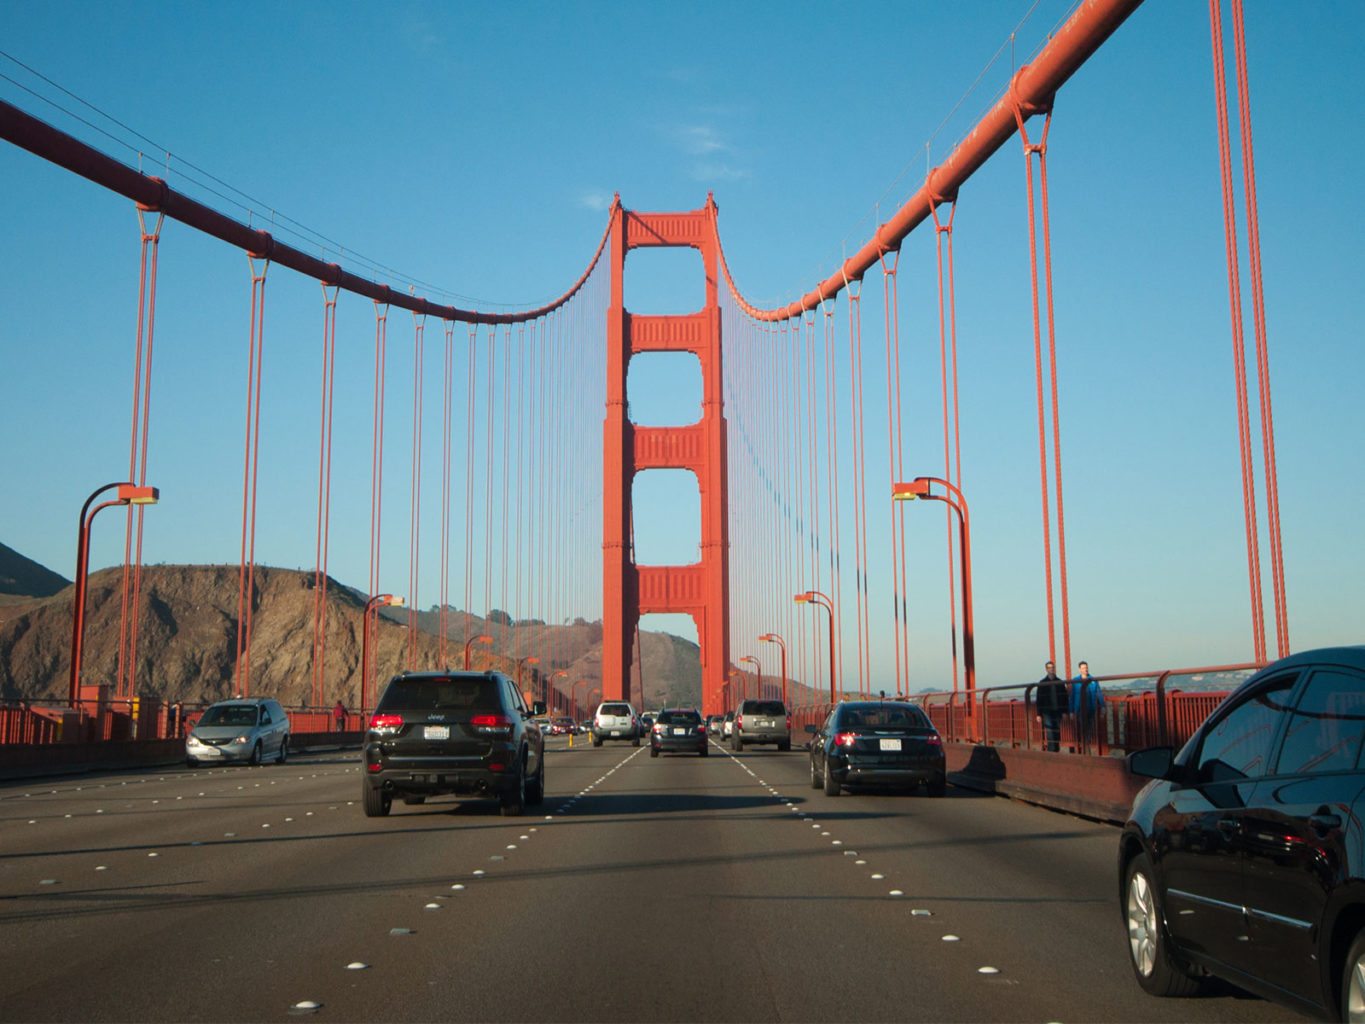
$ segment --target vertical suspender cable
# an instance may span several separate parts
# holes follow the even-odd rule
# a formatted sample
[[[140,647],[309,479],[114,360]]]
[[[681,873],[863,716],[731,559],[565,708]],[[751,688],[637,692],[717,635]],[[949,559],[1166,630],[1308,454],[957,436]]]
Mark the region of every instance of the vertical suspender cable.
[[[443,385],[442,448],[443,479],[442,484],[441,582],[439,618],[438,667],[448,667],[449,592],[451,468],[453,375],[453,344],[454,322],[447,319],[444,323],[444,362]]]
[[[1239,115],[1247,222],[1248,249],[1252,281],[1253,321],[1257,353],[1258,389],[1263,450],[1263,461],[1275,607],[1277,654],[1282,658],[1290,653],[1287,613],[1287,599],[1279,505],[1266,317],[1264,300],[1259,225],[1243,10],[1243,0],[1232,0],[1232,5],[1239,102]]]
[[[815,332],[816,319],[813,310],[809,317],[804,319],[805,353],[807,376],[810,468],[809,481],[809,501],[811,529],[811,541],[810,548],[815,590],[824,591],[821,569],[822,554],[821,545],[821,525],[819,503],[819,426],[820,422],[815,381],[815,355],[817,346]],[[823,676],[823,659],[817,656],[812,664],[812,677],[815,687],[821,687]]]
[[[890,253],[883,252],[880,259],[883,276],[887,407],[889,488],[901,478],[899,453],[900,435],[900,410],[897,270],[900,252],[899,248]],[[908,650],[903,650],[902,610],[903,578],[903,537],[897,535],[897,506],[893,510],[890,526],[890,557],[892,577],[892,637],[895,650],[895,672],[896,692],[898,696],[905,692],[908,672]]]
[[[859,645],[859,693],[865,695],[869,692],[871,672],[869,587],[868,582],[869,561],[866,521],[866,450],[864,404],[864,385],[861,334],[861,300],[862,278],[846,281],[846,289],[849,295],[850,345],[854,418],[852,428],[856,438],[854,459],[855,465],[855,527],[857,542],[857,574]]]
[[[944,475],[950,482],[955,481],[951,452],[957,440],[957,391],[955,313],[952,347],[952,369],[953,383],[950,418],[948,321],[944,287],[944,259],[945,241],[948,248],[950,275],[952,234],[957,202],[954,197],[953,206],[946,222],[941,220],[938,213],[939,202],[932,199],[930,208],[935,227],[940,339],[940,356],[943,434]],[[946,529],[952,689],[955,694],[959,687],[958,641],[956,614],[956,532],[954,528],[953,509],[945,503],[944,513]]]
[[[836,336],[834,316],[835,304],[833,298],[822,301],[824,317],[826,384],[826,419],[827,475],[831,524],[830,562],[834,591],[835,607],[842,609],[842,572],[839,494],[838,451],[838,419],[836,373]],[[837,678],[845,678],[842,661],[844,645],[841,636],[837,658]],[[843,615],[836,627],[842,632]]]
[[[254,597],[254,545],[257,468],[259,445],[259,416],[261,367],[263,352],[264,288],[270,260],[248,253],[252,287],[251,316],[250,325],[243,490],[243,516],[239,584],[236,679],[236,692],[243,697],[250,696],[250,652]]]
[[[495,385],[497,354],[497,325],[491,325],[488,334],[488,369],[486,394],[488,399],[485,436],[485,539],[483,555],[484,575],[484,599],[482,616],[487,626],[492,605],[492,576],[493,558],[492,525],[494,478],[494,467]]]
[[[315,553],[314,596],[313,676],[310,702],[313,707],[321,707],[324,701],[325,661],[325,632],[330,493],[332,398],[334,387],[335,345],[335,321],[339,288],[321,282],[324,304],[323,339],[322,344],[317,524]]]
[[[388,304],[375,300],[374,307],[376,320],[372,444],[372,479],[370,541],[369,597],[377,595],[380,589],[379,576],[380,572],[382,504],[383,446],[386,362],[386,340]],[[378,613],[370,617],[368,625],[371,657],[377,658]],[[362,667],[362,690],[360,702],[363,710],[369,708],[371,694],[364,692],[364,681],[370,677],[369,666]]]
[[[422,384],[423,373],[425,316],[414,312],[413,407],[412,451],[410,513],[410,566],[409,593],[407,597],[408,613],[408,669],[417,669],[417,644],[418,640],[421,498],[422,420],[423,399]]]
[[[477,370],[478,324],[470,324],[468,331],[468,364],[466,396],[467,412],[466,439],[466,504],[464,560],[464,634],[463,643],[467,645],[474,633],[472,626],[474,539],[474,484],[477,390],[476,386]]]

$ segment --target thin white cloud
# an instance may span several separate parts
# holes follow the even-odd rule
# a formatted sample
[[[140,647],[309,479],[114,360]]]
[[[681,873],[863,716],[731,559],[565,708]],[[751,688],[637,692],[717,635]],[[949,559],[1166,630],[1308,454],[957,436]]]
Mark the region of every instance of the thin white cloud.
[[[577,203],[580,207],[597,212],[604,212],[610,208],[613,200],[613,193],[600,190],[584,190],[577,198]]]

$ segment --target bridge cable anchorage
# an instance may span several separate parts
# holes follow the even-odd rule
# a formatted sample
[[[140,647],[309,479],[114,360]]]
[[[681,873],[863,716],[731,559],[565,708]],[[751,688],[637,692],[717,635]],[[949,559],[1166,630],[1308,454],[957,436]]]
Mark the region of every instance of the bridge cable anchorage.
[[[384,435],[387,319],[390,303],[376,299],[373,303],[375,318],[375,362],[373,408],[370,535],[370,565],[368,594],[371,599],[380,593],[383,455]],[[362,627],[368,641],[368,647],[377,663],[379,611],[367,618],[362,615]],[[361,664],[360,702],[363,712],[372,707],[371,685],[373,676],[370,664]]]
[[[247,255],[251,279],[251,304],[246,401],[241,548],[237,629],[236,693],[242,697],[250,696],[251,637],[254,613],[254,554],[259,452],[260,416],[266,276],[270,265],[269,256],[249,251]]]
[[[315,707],[324,707],[325,691],[325,658],[329,538],[330,530],[331,461],[335,362],[335,336],[338,287],[322,281],[323,321],[318,479],[317,535],[315,552],[313,674],[311,702]]]
[[[160,233],[164,222],[164,213],[138,203],[136,208],[140,239],[139,293],[130,436],[129,480],[145,487],[152,376],[152,362]],[[125,528],[125,547],[121,589],[120,635],[116,697],[131,699],[135,691],[136,657],[142,573],[143,505],[129,505]],[[156,212],[156,220],[150,232],[147,226],[147,213]]]
[[[944,449],[944,477],[961,490],[960,420],[959,413],[954,263],[953,256],[953,229],[958,202],[956,193],[950,198],[937,195],[930,189],[930,212],[934,224],[936,245]],[[959,676],[956,598],[956,543],[952,508],[944,504],[947,544],[948,596],[949,600],[951,661],[953,692],[957,692]],[[951,425],[949,413],[948,366],[949,334],[951,338]],[[939,208],[943,202],[951,202],[951,209],[946,222],[940,219]],[[945,248],[947,256],[947,313],[945,317],[944,264]],[[932,170],[926,181],[926,186],[933,176]],[[953,459],[950,463],[950,437]]]
[[[1038,416],[1043,531],[1049,660],[1056,660],[1056,637],[1053,599],[1052,550],[1050,532],[1051,508],[1047,459],[1047,442],[1042,360],[1033,154],[1038,156],[1044,264],[1049,360],[1048,378],[1050,387],[1055,495],[1056,502],[1058,565],[1065,677],[1071,676],[1071,664],[1062,485],[1059,408],[1056,366],[1055,323],[1052,282],[1049,201],[1046,154],[1053,109],[1051,96],[1040,103],[1027,102],[1020,97],[1017,85],[1024,68],[1011,80],[1010,97],[1025,157],[1028,200],[1030,276],[1033,318],[1036,393]],[[1029,139],[1024,119],[1037,113],[1045,114],[1043,130],[1036,144]]]

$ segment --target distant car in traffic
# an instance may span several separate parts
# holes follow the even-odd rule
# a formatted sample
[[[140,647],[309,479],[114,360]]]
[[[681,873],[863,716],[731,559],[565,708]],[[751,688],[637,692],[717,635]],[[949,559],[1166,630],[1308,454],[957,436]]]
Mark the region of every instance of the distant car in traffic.
[[[1218,706],[1177,754],[1169,747],[1148,748],[1128,755],[1130,772],[1152,779],[1136,797],[1119,844],[1119,902],[1126,926],[1131,967],[1141,988],[1155,996],[1190,996],[1208,973],[1301,1012],[1337,1020],[1365,1020],[1365,769],[1365,645],[1307,651],[1275,662],[1251,677]]]
[[[202,763],[224,763],[235,761],[258,765],[268,759],[283,764],[287,760],[290,740],[290,723],[287,715],[277,700],[266,698],[249,698],[220,701],[207,708],[186,738],[185,757],[188,766],[195,767]]]
[[[892,702],[857,701],[837,703],[820,726],[808,725],[805,730],[813,736],[810,751],[810,787],[822,790],[828,796],[838,796],[843,787],[894,788],[905,790],[923,786],[929,796],[940,797],[946,792],[946,761],[940,735],[925,713],[914,705]]]
[[[734,710],[726,712],[721,721],[721,736],[726,739],[732,737],[734,717]]]
[[[552,735],[568,735],[574,732],[575,728],[575,724],[572,717],[557,717],[552,719],[550,731]]]
[[[724,715],[711,715],[707,716],[706,723],[709,735],[719,735],[721,731]]]
[[[612,701],[600,703],[594,718],[592,732],[592,742],[595,747],[600,747],[607,739],[630,741],[633,746],[639,746],[641,741],[641,724],[633,706],[625,702]]]
[[[694,709],[666,709],[659,712],[650,734],[650,757],[657,757],[664,752],[687,752],[709,756],[709,741],[706,727],[699,712]]]
[[[642,736],[648,736],[650,733],[655,722],[655,715],[652,713],[645,713],[640,716],[640,728]]]
[[[791,717],[782,701],[752,699],[742,701],[734,716],[731,736],[733,749],[741,752],[746,745],[763,744],[775,744],[779,751],[789,751],[791,747]]]
[[[491,672],[413,672],[394,676],[386,686],[369,723],[363,750],[362,794],[365,816],[388,816],[395,796],[408,804],[421,804],[430,796],[450,794],[498,799],[503,815],[520,815],[526,806],[542,802],[545,783],[542,732],[530,720],[546,710],[539,700],[529,710],[517,685],[503,674]]]

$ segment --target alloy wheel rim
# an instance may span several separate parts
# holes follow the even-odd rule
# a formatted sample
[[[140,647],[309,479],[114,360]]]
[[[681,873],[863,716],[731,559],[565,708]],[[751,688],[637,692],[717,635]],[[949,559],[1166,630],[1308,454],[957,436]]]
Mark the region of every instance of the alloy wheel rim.
[[[1142,977],[1150,976],[1155,966],[1156,958],[1157,924],[1156,910],[1150,886],[1145,873],[1135,872],[1130,881],[1127,904],[1128,928],[1130,955],[1135,968]]]
[[[1350,973],[1346,1002],[1346,1020],[1352,1022],[1365,1022],[1365,957],[1360,957],[1352,966]]]

